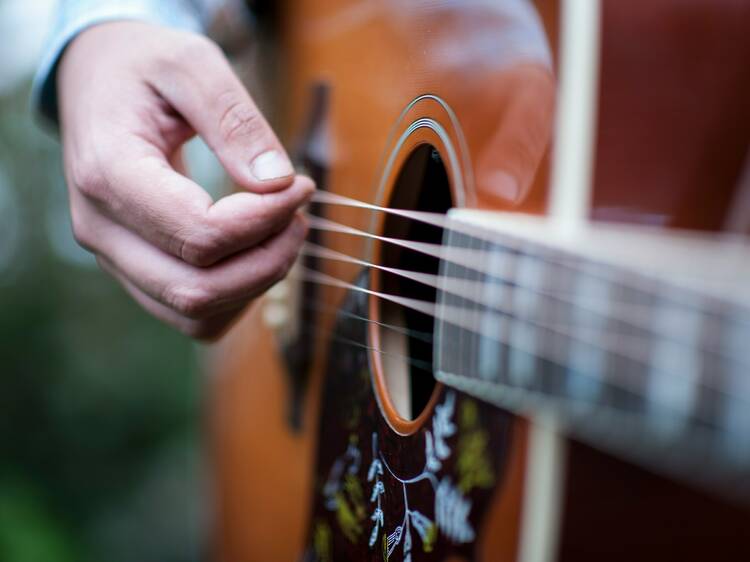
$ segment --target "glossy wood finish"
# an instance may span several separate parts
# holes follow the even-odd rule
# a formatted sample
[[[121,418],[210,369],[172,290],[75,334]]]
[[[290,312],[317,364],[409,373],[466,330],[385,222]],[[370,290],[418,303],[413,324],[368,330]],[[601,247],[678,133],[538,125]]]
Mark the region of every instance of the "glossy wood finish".
[[[709,230],[721,230],[748,158],[748,131],[750,127],[750,76],[747,63],[750,52],[750,5],[742,0],[724,0],[717,2],[670,0],[629,3],[608,0],[603,2],[601,64],[595,174],[594,216],[601,219]]]
[[[739,1],[658,0],[637,3],[608,0],[602,3],[602,40],[594,182],[593,215],[595,219],[705,230],[722,230],[741,183],[743,168],[748,165],[750,130],[750,39],[750,3]],[[750,512],[747,506],[680,484],[577,443],[570,444],[559,558],[567,562],[648,560],[738,560],[750,558]]]
[[[402,128],[418,117],[431,117],[446,126],[450,142],[458,149],[462,169],[456,172],[466,187],[462,196],[467,204],[495,208],[518,208],[539,212],[544,207],[554,88],[551,60],[556,31],[556,6],[551,3],[543,10],[544,21],[521,1],[499,9],[489,3],[466,7],[440,2],[387,3],[298,1],[282,9],[284,48],[286,137],[290,146],[308,143],[303,137],[311,106],[311,93],[317,84],[327,85],[330,105],[325,124],[313,149],[327,170],[327,190],[386,205],[394,178],[386,178],[384,191],[378,188],[400,115],[411,101],[424,93],[436,93],[455,114],[462,130],[450,130],[446,110],[429,100],[415,109],[401,124]],[[294,433],[285,418],[288,378],[273,345],[273,337],[259,321],[257,310],[237,327],[219,350],[214,389],[212,428],[218,473],[219,541],[224,560],[294,560],[303,551],[311,496],[320,394],[326,365],[325,348],[321,345],[304,399],[302,430]],[[520,505],[524,443],[522,423],[514,433],[507,490],[498,490],[496,520],[503,532],[483,528],[478,544],[492,552],[505,551],[509,556],[515,551]],[[362,229],[370,228],[370,214],[350,209],[328,208],[328,217]],[[332,248],[366,258],[368,250],[360,240],[330,236],[326,241]],[[353,279],[357,269],[332,262],[326,272],[344,279]],[[321,297],[331,303],[341,302],[340,291],[323,290]],[[553,39],[548,41],[542,23],[549,25]],[[440,147],[440,139],[428,138],[430,142]],[[405,146],[397,158],[409,154]],[[395,178],[398,164],[390,172]]]
[[[449,170],[454,184],[460,178],[466,206],[543,213],[546,205],[556,77],[554,69],[559,30],[559,8],[554,1],[537,1],[531,14],[525,1],[459,3],[435,1],[393,2],[297,0],[280,8],[283,55],[283,128],[288,146],[306,145],[326,172],[325,190],[386,205],[405,149],[396,150],[396,165],[388,172],[385,163],[404,124],[426,116],[447,127],[448,144],[457,147],[460,170]],[[604,1],[602,71],[593,217],[639,222],[658,220],[673,225],[717,228],[727,210],[747,145],[747,40],[743,45],[740,30],[747,30],[745,2],[663,1],[638,4]],[[327,346],[318,345],[303,398],[299,430],[289,424],[290,380],[274,334],[261,322],[262,304],[258,302],[215,352],[210,415],[216,473],[219,559],[227,562],[296,560],[316,538],[310,512],[319,511],[320,475],[314,476],[317,461],[335,456],[325,449],[341,443],[333,426],[331,442],[318,440],[318,421],[336,419],[337,411],[321,411],[321,398],[331,370]],[[474,548],[449,553],[457,559],[514,560],[517,553],[525,469],[526,423],[518,419],[511,422],[509,445],[502,456],[504,478],[492,491]],[[636,495],[655,493],[653,477],[634,467],[620,472],[624,481],[602,478],[598,487],[590,487],[591,469],[608,471],[619,462],[575,444],[571,448],[565,504],[567,519],[560,557],[580,562],[581,541],[592,540],[590,552],[603,557],[613,547],[582,530],[597,515],[576,504],[576,497],[622,499],[622,481]],[[323,83],[328,90],[328,112],[313,139],[306,137],[314,89]],[[371,214],[360,210],[332,207],[325,210],[329,218],[367,231],[373,226]],[[375,254],[361,239],[323,235],[321,241],[336,250],[369,259]],[[424,94],[436,94],[455,114],[458,127],[452,127],[446,109],[432,101],[417,106],[403,123],[398,120],[409,103]],[[323,265],[328,274],[353,281],[359,272],[354,266],[334,262]],[[677,484],[683,510],[713,505]],[[395,457],[409,460],[390,425],[380,425]],[[318,297],[337,307],[345,297],[341,290],[321,289]],[[323,317],[310,337],[329,333],[333,319]],[[597,520],[608,528],[628,522],[615,516]],[[430,421],[430,411],[417,426],[401,425],[404,434]],[[426,130],[432,144],[444,142]],[[642,547],[636,560],[650,559]],[[645,499],[637,508],[648,509]]]

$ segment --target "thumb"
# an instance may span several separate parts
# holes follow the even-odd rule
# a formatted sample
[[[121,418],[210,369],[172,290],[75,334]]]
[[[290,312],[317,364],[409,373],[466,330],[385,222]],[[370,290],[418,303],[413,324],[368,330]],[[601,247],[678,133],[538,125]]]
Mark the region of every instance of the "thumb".
[[[200,37],[190,37],[197,44],[186,50],[189,56],[178,56],[156,80],[156,88],[208,144],[233,180],[246,189],[260,193],[281,190],[291,185],[295,174],[294,168],[280,142],[234,72],[220,49],[210,40]]]

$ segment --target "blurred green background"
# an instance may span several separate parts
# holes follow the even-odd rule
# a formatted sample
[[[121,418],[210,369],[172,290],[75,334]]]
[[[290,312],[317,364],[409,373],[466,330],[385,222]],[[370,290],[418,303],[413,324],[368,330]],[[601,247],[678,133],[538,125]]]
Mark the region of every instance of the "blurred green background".
[[[92,257],[76,246],[71,234],[59,148],[56,138],[38,129],[29,107],[30,80],[49,24],[54,2],[46,0],[0,0],[0,562],[189,561],[201,559],[206,534],[204,461],[201,456],[201,429],[198,423],[202,385],[196,350],[191,342],[149,317],[126,296],[123,290],[98,270]],[[214,172],[203,170],[207,182],[217,181]],[[202,160],[198,146],[194,160]]]

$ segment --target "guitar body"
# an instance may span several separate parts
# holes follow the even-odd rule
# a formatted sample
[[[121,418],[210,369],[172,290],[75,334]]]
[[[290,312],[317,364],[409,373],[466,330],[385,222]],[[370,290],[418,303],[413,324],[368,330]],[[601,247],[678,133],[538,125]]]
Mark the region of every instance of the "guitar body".
[[[292,281],[254,305],[214,352],[210,415],[217,509],[219,559],[233,562],[303,560],[738,560],[750,557],[750,507],[558,433],[533,416],[519,415],[435,379],[434,323],[378,297],[382,293],[435,302],[437,293],[361,263],[438,274],[438,261],[391,248],[386,241],[343,233],[312,230],[313,243],[358,259],[359,263],[302,257],[303,266],[352,286]],[[743,1],[568,2],[511,0],[490,2],[299,0],[280,8],[286,139],[324,191],[383,207],[442,213],[454,207],[543,215],[554,212],[556,183],[566,183],[558,155],[570,144],[587,155],[588,219],[717,231],[743,222],[736,212],[750,132],[749,9]],[[318,202],[311,212],[328,220],[380,236],[440,245],[442,230],[366,208]],[[580,88],[591,95],[581,120],[566,125],[565,79],[560,69],[589,78]],[[589,44],[581,48],[571,37],[571,17],[586,17],[587,4],[598,5]],[[570,52],[596,52],[594,58],[575,58]]]

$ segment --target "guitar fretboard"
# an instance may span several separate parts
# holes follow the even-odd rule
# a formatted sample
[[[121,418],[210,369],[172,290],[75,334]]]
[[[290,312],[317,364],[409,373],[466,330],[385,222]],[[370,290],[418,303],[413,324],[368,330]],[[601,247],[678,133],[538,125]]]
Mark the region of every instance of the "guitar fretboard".
[[[616,227],[594,226],[571,230],[543,219],[462,211],[450,213],[458,228],[446,230],[441,264],[436,331],[435,364],[439,380],[520,414],[552,417],[578,438],[641,462],[682,473],[691,478],[719,482],[750,500],[750,303],[747,284],[750,254],[744,240],[731,240]],[[468,254],[484,258],[470,268],[462,257]]]

